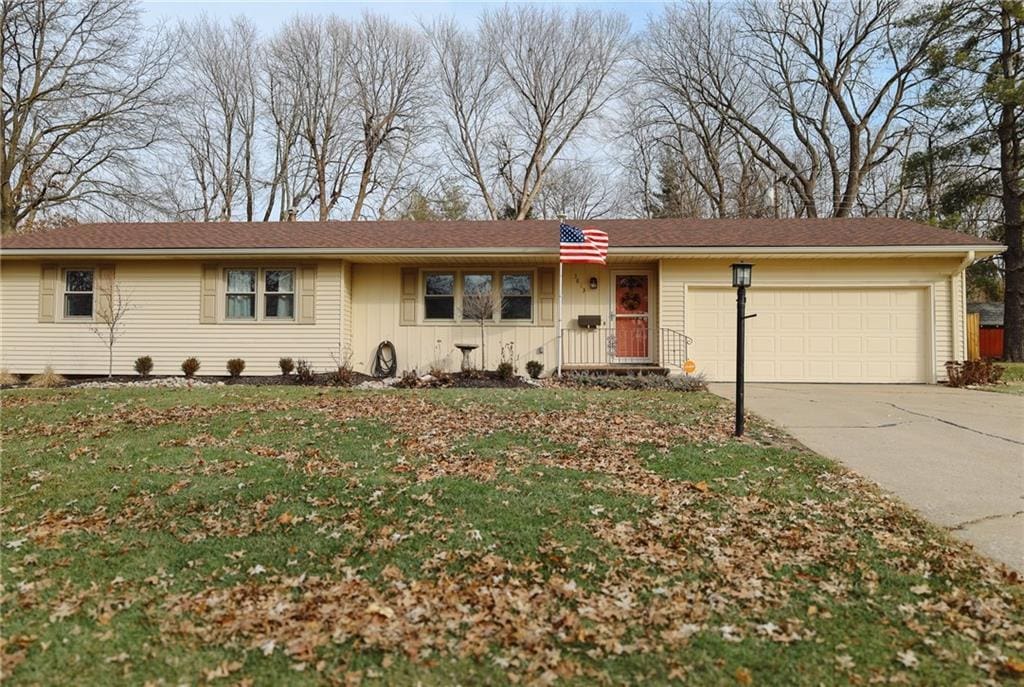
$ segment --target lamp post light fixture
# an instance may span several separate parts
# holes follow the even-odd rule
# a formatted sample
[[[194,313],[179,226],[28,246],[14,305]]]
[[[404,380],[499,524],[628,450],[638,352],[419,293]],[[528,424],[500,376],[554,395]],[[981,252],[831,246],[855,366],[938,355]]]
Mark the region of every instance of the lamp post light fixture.
[[[751,275],[753,265],[745,263],[736,263],[732,265],[732,284],[737,290],[737,341],[736,364],[736,390],[735,394],[736,408],[734,436],[739,437],[743,435],[744,429],[744,360],[745,320],[749,317],[745,315],[746,297],[746,290],[751,284]]]

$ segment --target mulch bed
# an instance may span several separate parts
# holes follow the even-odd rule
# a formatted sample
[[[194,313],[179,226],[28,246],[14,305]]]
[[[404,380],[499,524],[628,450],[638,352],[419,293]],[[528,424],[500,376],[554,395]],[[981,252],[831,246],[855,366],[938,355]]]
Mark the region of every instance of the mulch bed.
[[[373,377],[359,372],[353,371],[347,384],[339,383],[334,373],[317,373],[309,384],[300,382],[295,374],[285,375],[246,375],[235,378],[227,376],[195,375],[194,381],[209,384],[222,382],[226,385],[261,386],[355,386],[368,381],[380,381]],[[418,378],[413,382],[405,383],[401,381],[393,386],[397,388],[533,388],[531,384],[518,377],[507,379],[500,378],[496,372],[476,372],[466,373],[460,372],[449,374],[432,381],[422,381]],[[154,375],[144,378],[137,375],[116,375],[112,377],[92,375],[64,375],[66,381],[55,388],[66,388],[89,382],[108,382],[118,384],[165,379],[185,380],[181,375]],[[21,388],[27,386],[27,376],[21,384],[0,386],[3,389]]]
[[[394,386],[398,388],[533,388],[534,385],[517,376],[509,378],[503,378],[495,371],[472,371],[468,372],[447,373],[439,377],[429,376],[425,378],[412,375],[401,378]]]

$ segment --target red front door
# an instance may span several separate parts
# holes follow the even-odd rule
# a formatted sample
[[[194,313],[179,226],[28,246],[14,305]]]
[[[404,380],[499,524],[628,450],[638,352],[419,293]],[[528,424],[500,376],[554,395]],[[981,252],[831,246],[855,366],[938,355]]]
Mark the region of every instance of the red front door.
[[[649,359],[649,348],[648,275],[616,275],[615,280],[615,313],[616,357],[621,361],[645,361]]]

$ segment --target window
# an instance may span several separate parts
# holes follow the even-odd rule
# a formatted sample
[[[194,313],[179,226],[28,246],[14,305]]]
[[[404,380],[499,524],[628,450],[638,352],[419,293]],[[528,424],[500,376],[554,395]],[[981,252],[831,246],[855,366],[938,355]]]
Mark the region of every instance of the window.
[[[530,323],[533,319],[533,296],[534,274],[532,270],[499,272],[472,269],[460,270],[423,272],[423,318],[427,321],[444,320],[458,322],[503,321],[510,323]]]
[[[432,273],[426,275],[424,303],[425,307],[425,319],[454,319],[454,295],[455,277],[454,273]]]
[[[265,302],[264,317],[278,319],[294,319],[294,270],[265,270],[264,275],[264,298]]]
[[[92,317],[93,313],[94,279],[94,271],[86,268],[81,270],[65,270],[64,306],[64,317]]]
[[[492,275],[488,273],[465,273],[463,277],[462,308],[462,318],[475,321],[493,319],[495,315],[495,308],[492,279]]]
[[[257,280],[256,275],[256,270],[227,270],[226,305],[225,316],[229,319],[255,319],[256,291]]]
[[[502,275],[502,290],[501,319],[506,320],[532,320],[532,275],[528,273],[507,273]]]

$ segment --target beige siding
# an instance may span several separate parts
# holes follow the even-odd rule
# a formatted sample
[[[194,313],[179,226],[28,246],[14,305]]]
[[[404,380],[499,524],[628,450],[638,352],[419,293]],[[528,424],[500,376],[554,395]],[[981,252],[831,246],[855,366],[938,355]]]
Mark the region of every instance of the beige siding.
[[[179,374],[182,360],[191,355],[201,359],[201,374],[225,374],[225,363],[231,357],[242,357],[246,362],[246,374],[277,374],[279,357],[307,358],[321,370],[331,366],[330,352],[339,350],[342,308],[341,261],[318,262],[315,325],[269,322],[200,324],[201,261],[122,261],[115,265],[115,280],[130,296],[132,307],[125,320],[124,333],[115,347],[114,370],[116,374],[131,374],[133,360],[145,354],[154,358],[154,374]],[[34,373],[51,364],[58,372],[73,374],[106,374],[107,354],[104,345],[91,330],[89,322],[57,322],[39,323],[40,264],[36,262],[3,261],[0,285],[0,364],[17,373]]]
[[[854,286],[918,286],[929,290],[933,302],[923,305],[935,336],[929,344],[934,348],[933,363],[936,378],[944,378],[944,362],[957,354],[955,348],[962,345],[962,278],[950,276],[958,267],[960,258],[938,259],[891,258],[883,259],[850,258],[823,260],[770,259],[754,260],[753,290],[760,286]],[[692,336],[697,334],[686,326],[686,301],[688,286],[729,286],[731,282],[730,260],[696,259],[663,260],[660,267],[663,310],[661,316],[663,326],[683,331]],[[694,348],[699,351],[699,341]]]
[[[341,271],[341,314],[340,329],[342,348],[346,355],[351,356],[353,351],[352,328],[352,294],[351,290],[352,266],[351,262],[345,261],[342,266]]]
[[[966,283],[963,272],[953,276],[949,281],[950,298],[952,305],[951,309],[950,330],[952,337],[952,344],[950,350],[950,355],[939,360],[940,365],[947,360],[963,360],[967,359],[966,326]]]
[[[421,297],[417,295],[415,325],[399,325],[401,264],[354,264],[337,260],[316,261],[315,325],[261,322],[200,324],[202,268],[210,260],[119,261],[115,266],[115,280],[130,294],[134,305],[115,351],[115,373],[130,374],[133,360],[140,355],[153,356],[156,374],[178,374],[181,361],[192,354],[201,360],[203,373],[222,374],[227,358],[242,357],[247,361],[246,374],[275,374],[279,357],[307,358],[320,370],[332,366],[331,353],[349,351],[354,369],[369,373],[376,346],[385,339],[395,343],[401,370],[426,370],[436,362],[451,370],[457,368],[461,359],[453,344],[479,342],[479,328],[471,324],[423,323]],[[936,377],[944,377],[943,362],[964,357],[964,282],[957,259],[848,259],[821,260],[763,259],[755,261],[754,286],[912,286],[927,290],[924,307]],[[4,260],[0,282],[0,364],[15,372],[32,373],[49,364],[62,373],[105,374],[107,351],[86,322],[62,322],[58,292],[55,322],[40,322],[40,262]],[[730,285],[729,259],[668,259],[652,265],[565,266],[563,324],[573,330],[579,315],[600,315],[603,327],[612,326],[612,277],[616,272],[651,273],[651,324],[694,335],[686,320],[688,288]],[[499,363],[502,344],[513,342],[520,369],[531,359],[541,360],[549,372],[556,366],[556,327],[539,325],[534,323],[488,325],[485,329],[488,368]],[[216,311],[223,313],[223,291],[216,292]],[[497,263],[482,268],[497,272],[507,266]],[[421,269],[445,269],[448,265],[436,264]],[[598,288],[590,289],[590,277],[597,278]],[[285,266],[250,262],[246,266]]]
[[[422,316],[422,290],[417,298],[416,324],[400,326],[401,265],[354,264],[351,273],[353,367],[358,371],[369,373],[377,346],[383,341],[390,341],[395,345],[400,370],[425,370],[436,364],[451,370],[458,369],[462,354],[453,347],[457,343],[479,344],[480,328],[472,324],[424,323]],[[600,315],[604,326],[608,323],[611,306],[611,273],[619,268],[582,265],[566,265],[564,277],[564,327],[575,329],[578,315]],[[557,363],[556,328],[532,324],[495,324],[485,326],[486,367],[493,369],[501,360],[501,345],[513,342],[521,372],[526,362],[534,358],[544,363],[546,371],[552,371]],[[653,321],[657,310],[657,283],[656,265],[628,266],[624,271],[651,271],[651,308]],[[442,264],[424,267],[422,271],[435,271],[447,267]],[[479,268],[496,272],[504,268],[499,264]],[[598,289],[590,289],[590,277],[597,277]],[[474,364],[480,365],[478,350],[473,353]],[[459,267],[466,271],[474,268]],[[520,266],[508,269],[524,269]]]

